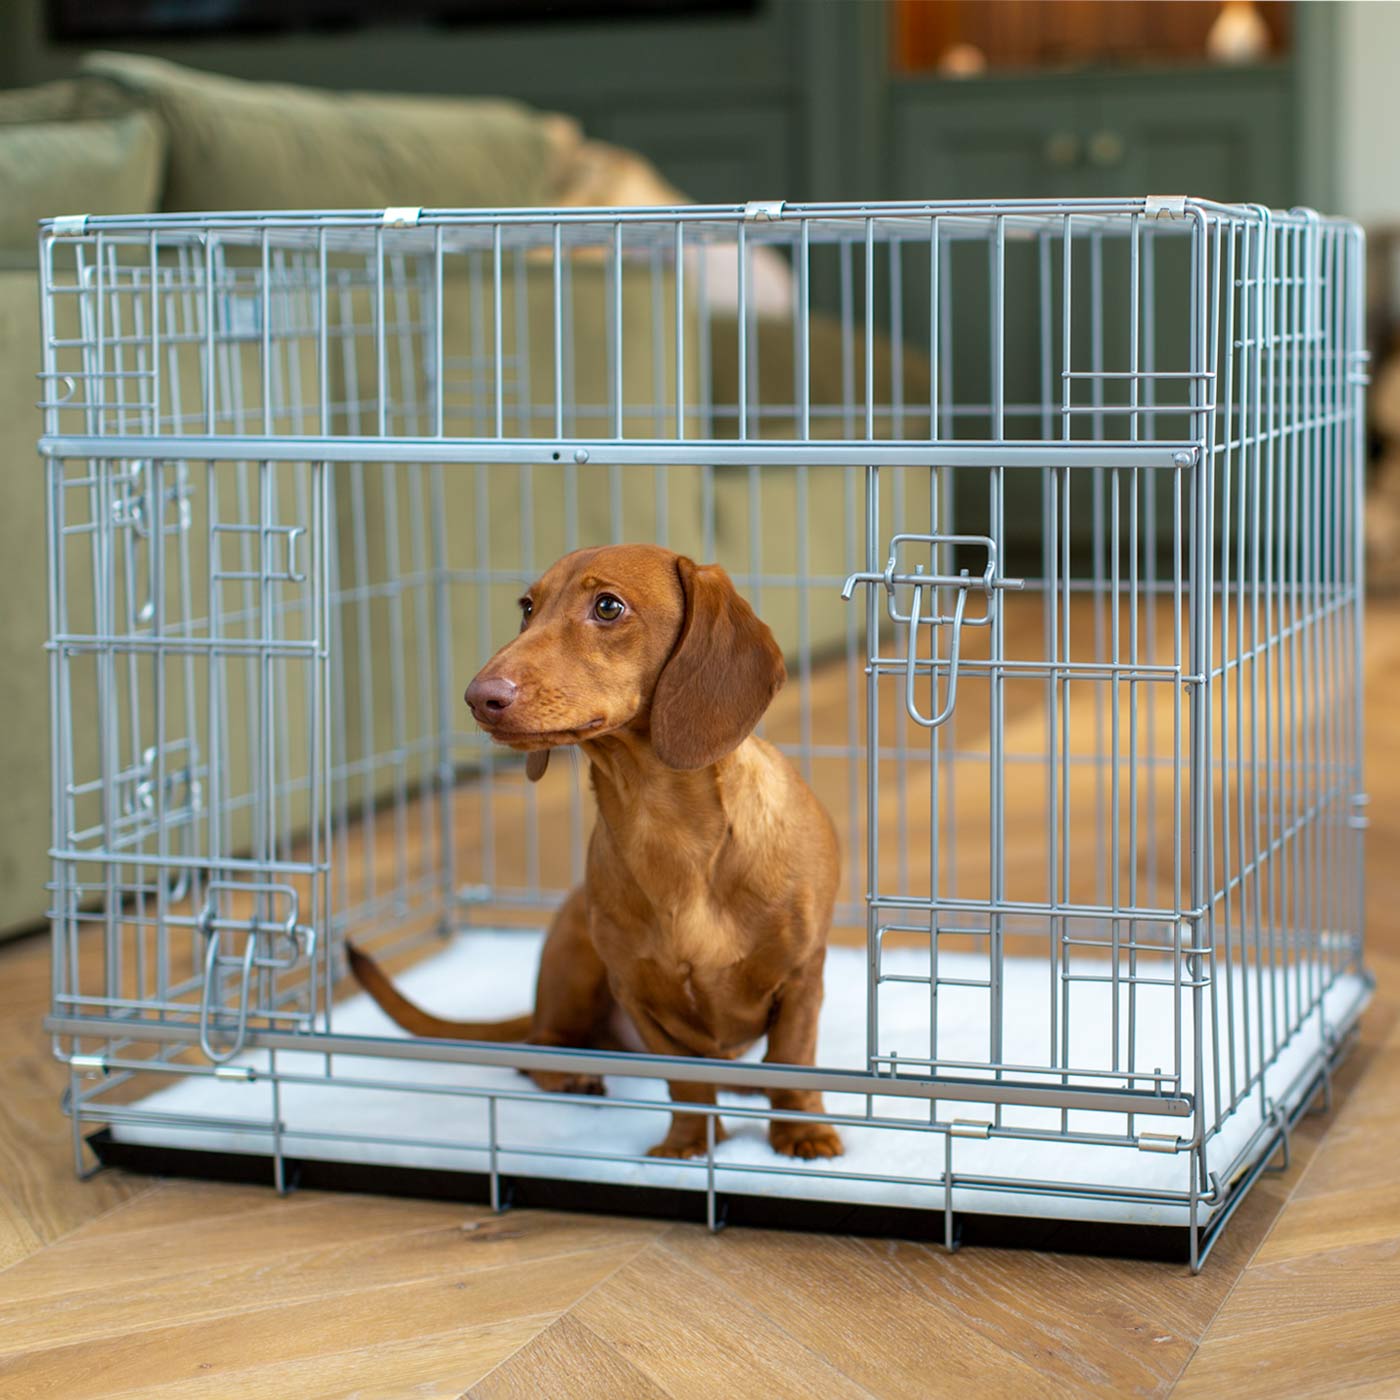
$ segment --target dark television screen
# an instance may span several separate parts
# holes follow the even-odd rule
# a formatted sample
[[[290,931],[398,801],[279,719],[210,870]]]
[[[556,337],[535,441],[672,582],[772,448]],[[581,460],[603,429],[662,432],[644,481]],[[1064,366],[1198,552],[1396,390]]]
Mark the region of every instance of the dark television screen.
[[[343,29],[408,22],[452,25],[567,22],[581,20],[681,16],[690,17],[750,11],[757,8],[758,0],[48,0],[49,31],[57,39],[89,40],[238,32]]]

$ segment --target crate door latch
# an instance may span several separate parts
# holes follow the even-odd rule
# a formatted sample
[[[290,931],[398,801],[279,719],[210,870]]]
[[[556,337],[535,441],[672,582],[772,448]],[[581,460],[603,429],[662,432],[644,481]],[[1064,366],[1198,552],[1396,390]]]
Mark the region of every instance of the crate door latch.
[[[277,882],[209,880],[205,903],[195,923],[206,939],[203,983],[199,1019],[199,1045],[206,1056],[215,1066],[226,1064],[242,1052],[247,1041],[251,984],[257,971],[288,971],[314,953],[315,931],[298,922],[299,896],[296,887]],[[228,974],[236,979],[237,995],[230,1024],[220,994]],[[241,899],[253,905],[250,918],[222,912],[225,900]],[[241,954],[229,950],[239,934],[245,939]],[[215,1026],[227,1039],[223,1045],[215,1044]]]
[[[899,534],[892,537],[887,565],[882,573],[860,572],[847,577],[841,596],[849,601],[858,583],[884,585],[888,618],[907,629],[905,656],[905,706],[910,718],[922,727],[931,729],[944,725],[953,714],[957,698],[963,627],[991,625],[995,618],[1001,589],[1021,589],[1024,580],[999,577],[997,543],[987,536],[948,534]],[[951,629],[947,661],[947,680],[942,707],[931,718],[920,711],[916,697],[919,627],[947,626]],[[923,565],[916,563],[912,573],[898,571],[901,545],[927,545],[935,562],[939,546],[980,548],[986,551],[986,566],[980,575],[974,575],[965,567],[956,574],[925,573]],[[971,591],[980,590],[986,599],[982,614],[970,617],[965,613]],[[956,590],[951,613],[939,610],[939,589]],[[907,611],[901,611],[897,589],[912,589]],[[936,698],[938,662],[930,658],[933,689]],[[925,614],[925,590],[929,590],[928,610]]]

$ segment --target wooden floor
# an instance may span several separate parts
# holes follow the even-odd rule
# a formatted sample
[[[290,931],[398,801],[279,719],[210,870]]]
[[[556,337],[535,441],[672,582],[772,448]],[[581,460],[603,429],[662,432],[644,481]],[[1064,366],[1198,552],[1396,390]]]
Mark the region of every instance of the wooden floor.
[[[48,996],[47,946],[34,940],[0,949],[0,1047],[7,1070],[0,1105],[0,1396],[87,1397],[551,1397],[1014,1396],[1025,1395],[1400,1396],[1400,898],[1400,728],[1391,717],[1400,677],[1400,605],[1374,608],[1368,636],[1370,959],[1380,986],[1328,1117],[1304,1120],[1288,1172],[1261,1180],[1196,1279],[1177,1266],[972,1248],[949,1258],[934,1246],[733,1230],[713,1238],[697,1227],[520,1211],[497,1217],[474,1207],[195,1184],[105,1173],[83,1183],[72,1176],[67,1126],[55,1107],[65,1077],[36,1028]]]

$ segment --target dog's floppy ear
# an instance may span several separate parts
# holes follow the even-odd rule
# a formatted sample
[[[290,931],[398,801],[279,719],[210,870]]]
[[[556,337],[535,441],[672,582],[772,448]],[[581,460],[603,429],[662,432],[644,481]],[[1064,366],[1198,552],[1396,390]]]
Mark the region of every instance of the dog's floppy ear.
[[[750,734],[786,678],[782,655],[770,631],[736,590],[726,572],[718,565],[698,565],[686,557],[677,557],[677,571],[684,595],[685,615],[677,643],[656,684],[651,706],[651,739],[654,752],[671,769],[690,770],[708,766],[728,754]]]

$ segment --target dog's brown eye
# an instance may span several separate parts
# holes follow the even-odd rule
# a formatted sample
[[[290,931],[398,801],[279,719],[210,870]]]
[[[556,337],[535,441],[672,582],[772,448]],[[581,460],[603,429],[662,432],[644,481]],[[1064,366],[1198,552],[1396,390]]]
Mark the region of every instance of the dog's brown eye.
[[[531,599],[527,598],[521,598],[519,602],[522,614],[522,620],[521,624],[522,630],[532,615],[533,609],[533,603]]]
[[[599,620],[611,622],[617,619],[623,613],[625,606],[622,601],[613,595],[604,593],[598,596],[594,604],[594,614]]]

